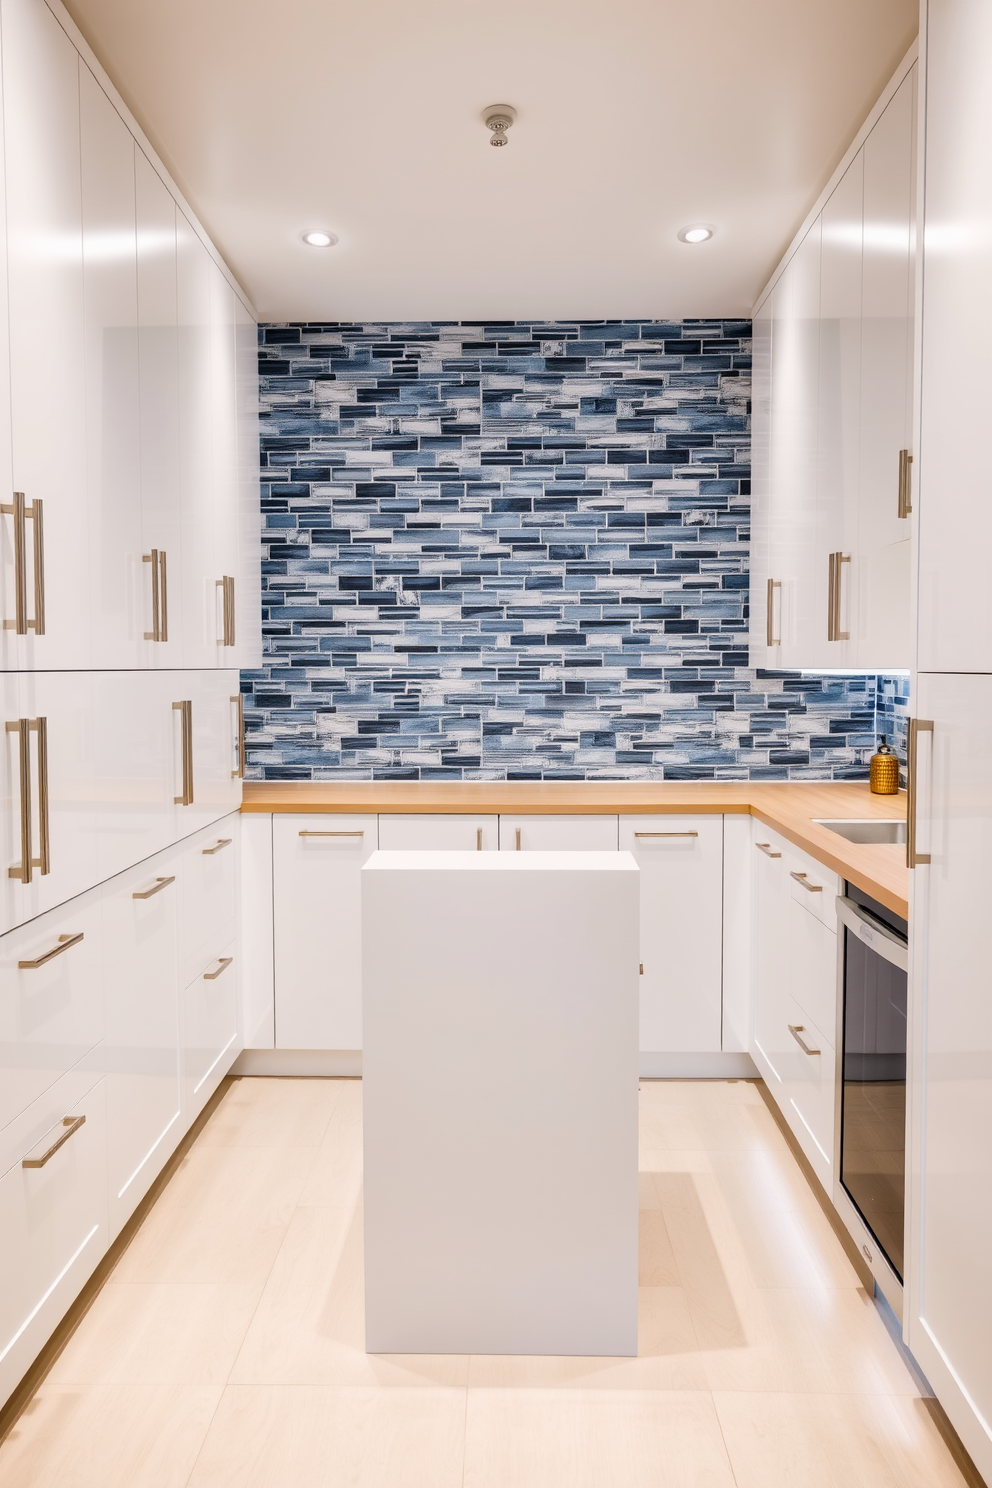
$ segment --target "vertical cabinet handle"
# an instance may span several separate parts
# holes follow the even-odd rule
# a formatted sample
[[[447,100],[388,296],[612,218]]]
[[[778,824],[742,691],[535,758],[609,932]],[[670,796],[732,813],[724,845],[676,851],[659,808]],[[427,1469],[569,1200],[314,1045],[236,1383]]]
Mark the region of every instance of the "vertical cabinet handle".
[[[182,781],[182,794],[174,797],[174,803],[186,806],[194,802],[192,715],[192,700],[184,700],[172,704],[173,710],[180,712]]]
[[[909,450],[903,448],[899,453],[898,478],[898,502],[897,515],[899,519],[908,518],[912,511],[912,500],[911,471],[913,457]]]
[[[515,851],[521,851],[521,843],[522,829],[518,826],[515,830]]]
[[[50,815],[47,718],[41,717],[33,720],[23,719],[5,722],[6,732],[18,734],[18,765],[20,804],[20,863],[8,868],[8,876],[25,884],[33,882],[33,869],[37,866],[42,876],[50,874]],[[37,736],[38,778],[39,782],[38,803],[39,851],[37,858],[33,853],[32,796],[30,736],[33,731]]]
[[[483,829],[479,826],[476,833],[476,847],[477,851],[483,851]]]
[[[236,632],[235,627],[235,581],[234,577],[226,575],[216,582],[216,587],[222,591],[222,639],[221,644],[227,647],[233,647],[235,643]]]
[[[151,584],[152,630],[144,632],[144,639],[156,642],[164,642],[168,640],[167,565],[165,551],[153,548],[149,554],[143,555],[143,562],[151,566]]]
[[[231,697],[230,702],[236,706],[236,722],[235,757],[238,765],[231,771],[231,777],[243,779],[245,775],[246,759],[244,725],[244,703],[243,694],[240,693]]]
[[[13,629],[17,634],[26,635],[31,628],[37,636],[45,634],[45,588],[43,520],[43,502],[38,498],[28,507],[23,492],[14,492],[12,502],[0,505],[0,512],[12,516],[14,525],[15,599],[15,620],[3,620],[4,629]],[[33,569],[35,615],[33,619],[28,618],[27,578],[27,548],[26,523],[29,518],[34,522]]]
[[[920,733],[927,732],[933,735],[934,725],[933,720],[910,719],[908,727],[907,770],[907,813],[906,860],[908,868],[930,864],[932,856],[928,853],[920,853],[916,851],[917,829],[917,787],[918,737]]]
[[[850,632],[841,630],[842,590],[842,569],[844,564],[850,564],[851,556],[839,551],[828,554],[828,608],[827,637],[828,641],[842,641],[850,639]]]
[[[766,646],[771,647],[781,645],[781,624],[779,626],[779,635],[775,635],[774,611],[775,603],[775,590],[779,591],[780,614],[779,619],[781,623],[781,583],[769,577],[766,588]]]

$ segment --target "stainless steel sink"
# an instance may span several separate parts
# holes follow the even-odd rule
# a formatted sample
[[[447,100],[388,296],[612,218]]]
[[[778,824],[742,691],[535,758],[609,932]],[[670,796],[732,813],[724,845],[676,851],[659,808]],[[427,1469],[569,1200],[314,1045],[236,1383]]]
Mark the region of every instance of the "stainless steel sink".
[[[815,819],[818,824],[856,844],[904,844],[906,840],[906,824],[904,820],[850,819]]]

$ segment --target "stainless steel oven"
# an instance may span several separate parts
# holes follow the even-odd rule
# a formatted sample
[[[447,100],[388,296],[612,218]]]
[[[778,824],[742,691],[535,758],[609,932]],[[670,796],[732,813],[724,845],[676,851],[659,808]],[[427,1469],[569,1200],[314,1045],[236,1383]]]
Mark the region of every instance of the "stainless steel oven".
[[[837,899],[838,916],[843,929],[843,1021],[840,1182],[901,1283],[904,1269],[904,1236],[908,931],[907,922],[849,883],[844,896]]]

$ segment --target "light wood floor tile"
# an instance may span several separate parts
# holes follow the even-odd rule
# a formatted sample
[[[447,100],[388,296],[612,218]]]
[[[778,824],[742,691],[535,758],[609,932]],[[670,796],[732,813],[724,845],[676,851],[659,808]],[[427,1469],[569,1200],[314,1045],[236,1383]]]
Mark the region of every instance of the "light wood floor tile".
[[[299,1201],[303,1205],[350,1205],[360,1189],[362,1177],[362,1114],[360,1081],[342,1081],[337,1103]]]
[[[346,1389],[299,1386],[231,1386],[227,1387],[189,1481],[189,1488],[347,1488],[461,1488],[465,1413],[464,1390],[415,1390]]]
[[[45,1384],[0,1448],[0,1483],[5,1488],[186,1488],[195,1460],[222,1395],[218,1387],[80,1386]]]
[[[225,1384],[262,1292],[261,1284],[245,1286],[117,1283],[113,1280],[104,1287],[52,1370],[51,1381],[78,1384],[113,1383],[148,1384]]]
[[[296,1079],[243,1077],[235,1081],[210,1119],[197,1141],[197,1147],[319,1147],[345,1086],[357,1086],[358,1082],[329,1079]]]
[[[897,1396],[785,1394],[750,1394],[741,1392],[714,1396],[738,1488],[864,1488],[962,1488],[963,1480],[919,1399]]]
[[[711,1396],[707,1393],[610,1391],[474,1390],[469,1391],[465,1447],[464,1488],[618,1488],[736,1488]]]

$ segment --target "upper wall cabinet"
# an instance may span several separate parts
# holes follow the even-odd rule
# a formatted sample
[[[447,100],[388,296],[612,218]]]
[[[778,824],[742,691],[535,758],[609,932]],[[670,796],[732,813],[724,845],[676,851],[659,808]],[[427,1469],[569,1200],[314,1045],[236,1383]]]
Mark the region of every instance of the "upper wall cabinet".
[[[756,666],[904,668],[910,661],[909,457],[911,448],[914,263],[914,158],[916,65],[911,66],[894,89],[755,312],[754,465],[752,540],[751,659]]]
[[[109,95],[44,0],[0,0],[6,222],[0,245],[6,256],[7,296],[0,317],[0,599],[0,669],[228,668],[258,663],[260,648],[260,549],[257,460],[257,380],[254,320]]]

